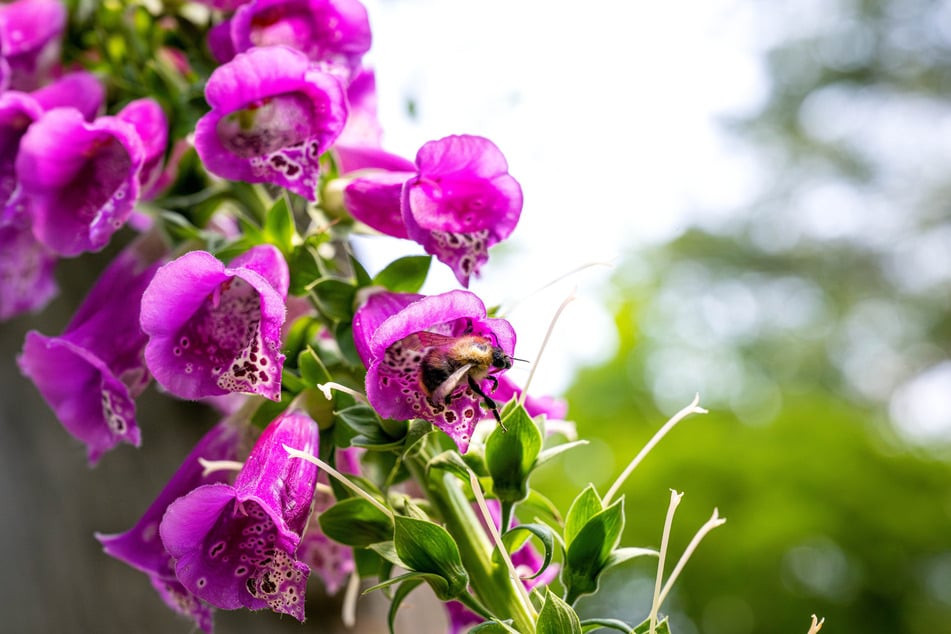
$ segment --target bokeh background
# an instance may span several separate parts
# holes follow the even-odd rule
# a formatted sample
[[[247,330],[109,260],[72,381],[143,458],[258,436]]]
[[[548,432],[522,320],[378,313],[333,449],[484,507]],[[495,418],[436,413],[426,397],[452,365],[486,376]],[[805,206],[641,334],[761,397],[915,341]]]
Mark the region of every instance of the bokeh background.
[[[484,134],[499,144],[527,195],[523,219],[510,244],[498,248],[474,291],[510,310],[520,338],[518,354],[537,363],[536,389],[565,395],[580,436],[591,441],[538,473],[532,483],[563,508],[590,481],[603,491],[664,420],[699,392],[710,414],[683,421],[641,466],[626,486],[626,545],[658,546],[670,488],[685,492],[670,542],[675,556],[715,507],[729,520],[700,546],[667,605],[677,634],[805,632],[812,612],[827,617],[824,632],[911,634],[951,631],[951,101],[951,3],[934,0],[684,0],[638,6],[613,2],[369,0],[382,120],[389,149],[412,157],[422,142],[452,133]],[[82,448],[63,431],[13,361],[28,328],[58,333],[109,254],[96,254],[60,264],[61,296],[41,315],[21,317],[0,327],[0,453],[0,541],[6,573],[0,577],[0,630],[15,632],[186,632],[189,625],[166,611],[141,575],[102,555],[91,533],[122,531],[136,520],[213,418],[198,406],[171,402],[150,388],[140,406],[143,448],[121,447],[90,471]],[[637,563],[606,580],[602,595],[583,600],[582,610],[612,603],[629,621],[643,618],[653,581],[651,566]],[[265,614],[218,614],[218,631],[338,631],[339,602],[320,598],[308,606],[309,626]],[[443,618],[420,596],[401,631],[440,630]],[[381,266],[407,247],[387,238],[371,238],[358,245],[371,265]],[[565,312],[542,359],[537,350],[555,306],[574,288],[578,298]],[[360,604],[363,632],[382,631],[383,607],[371,599]],[[530,291],[580,266],[604,261],[541,292]],[[432,291],[450,282],[435,275]]]

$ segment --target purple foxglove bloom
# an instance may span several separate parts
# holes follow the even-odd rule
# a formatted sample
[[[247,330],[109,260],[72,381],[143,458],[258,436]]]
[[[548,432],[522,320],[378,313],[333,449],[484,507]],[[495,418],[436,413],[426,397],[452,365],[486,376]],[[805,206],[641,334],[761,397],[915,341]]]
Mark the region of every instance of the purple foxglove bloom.
[[[139,326],[139,300],[158,267],[161,250],[147,240],[139,240],[120,254],[103,273],[60,336],[48,337],[34,331],[28,332],[23,351],[18,360],[22,372],[33,381],[68,432],[86,444],[89,462],[95,464],[104,452],[123,442],[138,446],[141,435],[136,424],[134,400],[146,386],[150,378],[142,356],[146,340]]]
[[[365,68],[361,68],[350,82],[347,88],[347,95],[350,108],[349,118],[335,145],[379,148],[381,145],[383,130],[378,118],[378,112],[375,74],[373,70]],[[350,171],[340,167],[341,172]]]
[[[142,141],[144,153],[144,161],[139,177],[139,181],[142,191],[148,191],[156,182],[162,174],[163,160],[168,140],[168,123],[165,113],[157,102],[151,99],[145,98],[131,101],[115,117],[132,125],[135,129]]]
[[[212,110],[198,121],[195,134],[195,147],[206,168],[212,173],[225,178],[250,182],[267,182],[284,187],[311,200],[315,199],[320,155],[331,146],[344,126],[348,109],[343,88],[338,79],[310,67],[308,59],[301,53],[285,46],[252,48],[214,71],[208,81],[205,96]]]
[[[487,318],[484,305],[478,297],[467,291],[459,290],[429,297],[383,292],[372,295],[354,316],[353,333],[357,350],[367,367],[366,391],[369,401],[381,416],[401,420],[420,418],[433,422],[456,442],[462,452],[467,449],[475,424],[483,417],[482,404],[487,401],[501,372],[511,366],[511,357],[515,344],[515,332],[506,320]]]
[[[256,393],[276,401],[280,400],[282,368],[285,356],[281,353],[281,328],[285,318],[285,304],[289,283],[289,272],[285,261],[279,250],[269,244],[254,247],[231,262],[227,267],[208,252],[196,251],[188,253],[160,268],[142,298],[141,327],[149,338],[145,353],[146,363],[158,382],[172,394],[190,400],[235,392]]]
[[[193,619],[203,632],[212,632],[213,608],[188,591],[175,576],[174,560],[166,550],[159,536],[159,525],[169,505],[176,500],[202,485],[227,482],[229,472],[221,470],[204,475],[199,459],[227,461],[238,460],[245,440],[246,427],[235,424],[226,419],[214,427],[201,439],[139,521],[127,532],[111,535],[95,534],[107,554],[145,573],[168,606],[177,612]]]
[[[253,610],[267,608],[290,615],[299,620],[304,620],[304,597],[309,568],[297,559],[297,550],[310,513],[318,470],[311,462],[288,456],[283,445],[316,455],[320,432],[317,424],[302,411],[287,411],[272,422],[261,435],[233,485],[215,484],[200,486],[169,505],[159,529],[163,544],[175,561],[175,575],[188,591],[212,605],[224,609],[249,608]]]
[[[326,592],[330,595],[336,594],[343,586],[355,567],[352,549],[331,540],[323,533],[317,520],[317,516],[335,503],[332,495],[318,491],[315,496],[313,516],[303,537],[299,550],[299,559],[310,567],[323,582]],[[354,447],[336,451],[336,469],[345,474],[360,474],[359,458],[363,451],[359,448]],[[318,477],[318,482],[328,485],[329,477],[322,471]]]
[[[346,82],[358,70],[363,55],[371,48],[371,35],[368,15],[362,4],[356,0],[253,0],[237,9],[231,22],[231,38],[236,52],[246,51],[256,46],[284,45],[302,52],[322,70],[339,76]]]
[[[364,149],[338,148],[337,154],[348,169],[378,168],[383,171],[361,174],[346,186],[344,204],[355,218],[386,234],[414,240],[450,267],[461,284],[467,286],[472,275],[477,275],[488,258],[488,248],[509,236],[517,224],[522,209],[522,193],[518,182],[509,174],[505,157],[490,140],[477,136],[459,135],[426,143],[417,154],[415,166],[409,168],[386,153]]]
[[[40,310],[57,294],[58,290],[54,276],[56,257],[35,239],[25,218],[20,218],[6,224],[0,224],[0,321],[9,319],[22,313]]]
[[[30,207],[33,231],[38,240],[58,254],[68,256],[103,248],[114,232],[122,226],[132,211],[139,194],[139,174],[144,158],[142,142],[132,125],[113,117],[101,117],[88,124],[77,109],[56,108],[45,113],[27,129],[21,140],[15,166],[16,175]]]
[[[11,72],[11,88],[19,90],[33,90],[44,83],[60,56],[60,38],[66,25],[67,11],[65,6],[60,0],[17,0],[8,4],[0,5],[0,53],[6,60]]]
[[[68,107],[78,109],[86,121],[93,121],[103,104],[105,97],[105,88],[96,76],[86,71],[76,71],[64,75],[56,80],[30,93],[30,96],[34,98],[45,111],[60,107]]]

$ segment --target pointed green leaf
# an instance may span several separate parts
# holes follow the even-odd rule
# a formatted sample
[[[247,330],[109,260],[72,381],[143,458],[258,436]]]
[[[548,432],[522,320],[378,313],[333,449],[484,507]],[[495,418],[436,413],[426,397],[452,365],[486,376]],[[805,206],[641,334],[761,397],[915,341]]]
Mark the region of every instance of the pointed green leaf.
[[[322,315],[334,321],[342,322],[351,320],[354,312],[354,304],[356,289],[353,285],[335,278],[324,278],[317,281],[311,288],[311,296],[314,300],[318,309]]]
[[[600,497],[592,484],[589,485],[577,496],[570,507],[566,517],[564,534],[565,538],[565,543],[569,546],[583,526],[596,514],[602,511],[602,503]]]
[[[540,611],[536,625],[536,634],[581,634],[582,630],[579,617],[571,607],[555,594],[548,590],[545,603]]]
[[[396,551],[394,542],[389,541],[371,544],[369,548],[385,560],[391,564],[405,568],[408,566],[400,559]]]
[[[469,467],[457,450],[449,450],[441,453],[433,457],[426,465],[427,471],[435,469],[440,469],[448,471],[456,476],[465,483],[469,483]]]
[[[352,322],[348,320],[337,324],[334,330],[334,337],[342,356],[346,362],[353,366],[362,366],[362,361],[357,351],[353,338]]]
[[[599,574],[607,563],[611,553],[617,545],[624,525],[623,498],[608,508],[592,516],[580,530],[568,546],[561,578],[566,588],[568,602],[573,604],[579,595],[594,592],[597,588]]]
[[[423,579],[417,578],[408,579],[401,583],[394,594],[390,604],[387,621],[390,633],[391,634],[395,633],[394,627],[398,609],[403,600],[417,587],[423,582]]]
[[[511,619],[506,621],[486,621],[468,630],[468,634],[521,634],[509,624],[512,623]]]
[[[396,552],[408,569],[418,572],[435,574],[445,580],[445,587],[440,587],[427,579],[439,598],[444,601],[452,598],[465,591],[468,584],[468,576],[462,564],[458,547],[449,533],[442,527],[431,522],[407,517],[395,517],[394,544]]]
[[[302,378],[307,385],[311,387],[331,381],[331,375],[312,347],[308,346],[298,355],[297,362]]]
[[[596,618],[581,620],[582,632],[587,632],[602,628],[606,628],[630,634],[632,627],[623,621],[616,619]]]
[[[518,533],[523,532],[529,532],[540,540],[545,550],[543,557],[543,561],[539,569],[527,579],[533,579],[539,576],[550,565],[554,551],[554,540],[552,528],[543,524],[532,523],[528,524],[522,524],[514,527],[502,536],[503,542],[511,555],[525,541],[520,539]]]
[[[516,405],[503,420],[506,430],[498,426],[486,442],[485,455],[486,465],[493,482],[493,493],[503,502],[517,502],[525,499],[528,495],[528,478],[542,446],[541,432],[522,406]]]
[[[394,292],[415,293],[419,291],[426,279],[430,267],[431,256],[408,256],[393,261],[374,277],[372,283]]]
[[[362,498],[355,497],[341,500],[320,514],[318,518],[321,529],[330,539],[352,547],[366,547],[372,544],[392,540],[394,535],[393,524],[388,516],[368,501]]]
[[[362,264],[356,258],[351,255],[349,258],[351,266],[353,270],[357,288],[362,288],[372,284],[372,280]]]
[[[670,634],[669,624],[666,617],[658,622],[655,630],[655,634]],[[632,634],[648,634],[650,630],[650,620],[647,619],[632,630]]]
[[[294,238],[296,234],[296,229],[291,208],[286,195],[281,195],[274,203],[268,211],[265,220],[263,231],[265,239],[270,243],[276,246],[285,254],[290,254],[293,249]]]

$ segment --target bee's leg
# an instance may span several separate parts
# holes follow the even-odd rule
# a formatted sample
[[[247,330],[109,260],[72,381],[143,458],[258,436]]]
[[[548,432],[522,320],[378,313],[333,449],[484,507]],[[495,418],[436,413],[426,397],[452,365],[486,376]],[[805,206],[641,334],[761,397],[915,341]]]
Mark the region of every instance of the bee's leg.
[[[484,377],[492,383],[492,392],[493,392],[498,389],[499,382],[497,377],[493,375],[490,374]]]
[[[492,412],[497,422],[504,432],[507,430],[501,420],[497,403],[483,391],[476,380],[470,375],[468,378],[468,382],[471,389],[478,395],[482,397],[486,405]]]

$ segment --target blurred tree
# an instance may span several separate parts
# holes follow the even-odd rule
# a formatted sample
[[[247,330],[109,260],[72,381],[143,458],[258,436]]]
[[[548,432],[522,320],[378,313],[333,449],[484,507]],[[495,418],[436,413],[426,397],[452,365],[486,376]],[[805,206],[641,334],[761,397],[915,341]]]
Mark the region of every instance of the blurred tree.
[[[759,182],[748,205],[717,221],[704,220],[669,244],[630,257],[615,276],[612,293],[620,346],[613,360],[582,372],[568,396],[581,436],[596,440],[539,476],[542,490],[559,481],[566,501],[590,478],[605,487],[665,418],[700,391],[711,415],[683,422],[634,475],[624,490],[628,517],[626,544],[658,544],[670,487],[687,493],[676,520],[672,543],[674,557],[716,505],[730,521],[706,539],[681,580],[670,608],[678,633],[805,632],[811,612],[825,615],[830,632],[894,633],[947,632],[951,618],[951,257],[951,126],[951,3],[926,0],[789,1],[754,5],[770,84],[769,95],[755,115],[726,122],[755,156]],[[628,583],[630,619],[643,616],[653,573],[648,562],[633,570],[645,583]]]

